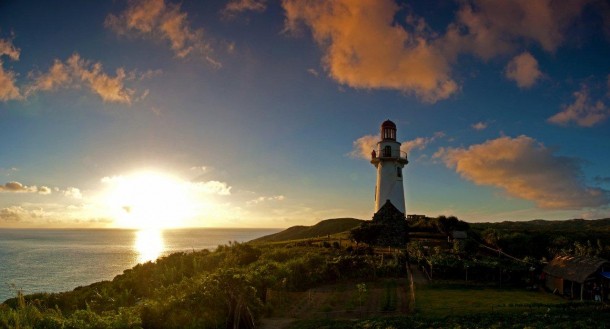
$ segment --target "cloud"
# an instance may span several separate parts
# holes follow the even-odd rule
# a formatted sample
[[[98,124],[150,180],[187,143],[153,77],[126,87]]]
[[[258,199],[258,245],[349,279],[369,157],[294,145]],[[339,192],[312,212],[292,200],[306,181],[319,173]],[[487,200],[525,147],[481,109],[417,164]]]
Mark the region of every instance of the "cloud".
[[[105,26],[120,35],[133,35],[152,38],[158,40],[169,42],[170,46],[176,57],[180,58],[184,58],[188,56],[197,56],[203,58],[216,67],[221,67],[220,63],[211,57],[213,50],[206,40],[202,29],[195,29],[191,28],[187,17],[187,13],[183,12],[178,4],[167,3],[163,0],[130,0],[127,9],[118,15],[110,14],[106,17]]]
[[[587,0],[563,1],[542,0],[538,1],[522,0],[509,1],[469,0],[461,2],[455,18],[447,27],[444,34],[433,31],[423,18],[415,16],[407,6],[400,7],[394,0],[367,0],[363,1],[283,0],[282,5],[285,12],[285,30],[297,34],[303,25],[311,30],[313,37],[324,53],[323,64],[330,77],[343,85],[364,89],[393,89],[415,94],[420,100],[431,103],[448,98],[459,90],[458,84],[451,76],[451,66],[455,65],[460,54],[471,54],[484,60],[513,54],[520,48],[534,44],[551,53],[564,43],[567,29],[581,14],[587,4]],[[526,52],[515,57],[507,67],[505,73],[509,79],[515,80],[521,88],[531,87],[542,75],[535,59]],[[403,20],[398,12],[406,8],[407,14]]]
[[[228,183],[213,180],[212,181],[202,182],[191,183],[197,192],[208,194],[225,195],[230,195],[232,187],[227,184]]]
[[[227,4],[223,10],[224,14],[230,17],[238,13],[247,11],[262,12],[266,10],[267,6],[267,0],[230,0]]]
[[[607,119],[610,114],[610,110],[601,99],[596,101],[590,99],[589,90],[586,85],[582,85],[581,89],[573,93],[575,99],[573,103],[564,107],[562,111],[548,118],[548,122],[560,125],[566,125],[573,122],[582,127],[590,127],[600,123]]]
[[[331,1],[315,0],[309,1],[285,0],[281,2],[285,12],[285,31],[297,33],[301,24],[309,27],[315,40],[324,52],[323,64],[331,77],[341,84],[360,89],[392,89],[414,94],[423,101],[432,103],[449,97],[458,90],[458,85],[450,76],[450,65],[443,55],[424,34],[422,28],[412,33],[395,23],[395,16],[399,8],[393,0],[383,0],[352,1],[348,0]],[[421,25],[422,20],[413,23]]]
[[[13,181],[3,184],[5,185],[0,185],[0,192],[15,193],[37,193],[45,195],[52,193],[51,188],[44,186],[37,187],[39,186],[26,186],[19,182]]]
[[[9,182],[4,185],[0,185],[0,191],[5,192],[28,192],[27,187],[18,182]]]
[[[480,131],[486,129],[488,126],[488,124],[483,122],[478,122],[476,123],[471,125],[472,128],[478,131]]]
[[[209,171],[209,168],[206,166],[193,166],[189,169],[199,174],[201,174],[205,173]]]
[[[306,71],[313,76],[317,77],[319,76],[319,72],[316,70],[312,68],[310,68]]]
[[[39,90],[44,91],[48,91],[56,89],[60,87],[65,86],[72,81],[71,73],[68,71],[68,67],[62,62],[55,58],[53,65],[50,67],[48,72],[44,74],[40,74],[34,77],[34,82],[29,86],[28,93]]]
[[[442,148],[433,156],[442,160],[447,167],[455,169],[462,177],[479,185],[493,186],[502,189],[512,196],[535,202],[539,208],[552,209],[579,209],[591,207],[599,207],[610,203],[610,193],[603,189],[586,186],[583,181],[580,163],[577,159],[553,154],[554,152],[530,137],[523,135],[515,138],[502,137],[465,148]]]
[[[27,213],[27,211],[26,210],[19,206],[13,206],[1,209],[0,210],[0,221],[9,222],[21,222]]]
[[[268,197],[262,196],[257,198],[246,202],[247,205],[253,205],[258,204],[263,202],[272,201],[281,201],[285,200],[285,197],[282,195],[276,195],[274,196],[266,196]]]
[[[131,104],[134,99],[135,90],[125,87],[125,82],[132,77],[128,77],[123,68],[117,68],[114,78],[104,72],[100,62],[92,62],[83,58],[77,53],[71,56],[64,62],[56,59],[53,64],[46,73],[29,73],[33,80],[26,90],[26,95],[30,95],[39,91],[52,91],[61,88],[79,88],[84,85],[92,92],[97,95],[105,102],[113,102],[118,103]]]
[[[15,47],[12,42],[12,40],[0,39],[0,56],[8,56],[11,60],[16,61],[18,61],[20,56],[20,49]]]
[[[520,88],[529,88],[533,86],[538,79],[542,77],[542,74],[539,69],[537,60],[528,52],[523,52],[523,53],[514,57],[506,66],[505,75],[508,79],[514,80]]]
[[[17,100],[22,98],[22,97],[18,87],[16,85],[15,73],[11,71],[5,71],[3,67],[3,63],[0,59],[0,101]]]
[[[16,84],[16,75],[12,70],[5,71],[4,67],[4,63],[1,59],[4,55],[14,61],[18,61],[20,56],[20,50],[13,45],[12,40],[0,39],[0,101],[16,100],[22,98],[20,91]]]
[[[371,153],[376,147],[376,145],[379,141],[379,135],[366,135],[359,138],[353,142],[353,150],[348,155],[353,158],[357,158],[370,159]]]
[[[82,199],[82,194],[80,190],[80,189],[73,187],[69,187],[62,191],[61,191],[64,196],[73,198],[78,199]]]
[[[401,151],[408,153],[412,150],[414,149],[423,150],[428,144],[434,140],[434,138],[428,137],[418,137],[416,138],[408,141],[402,142],[400,147]]]
[[[436,140],[445,136],[445,132],[437,132],[431,137],[418,137],[412,140],[402,142],[400,148],[402,152],[408,153],[416,149],[421,150],[425,149],[428,145]]]
[[[448,54],[455,56],[460,53],[471,53],[485,60],[501,55],[513,52],[520,43],[535,43],[548,52],[553,52],[563,43],[565,32],[569,26],[581,13],[587,2],[586,0],[564,1],[541,0],[537,1],[522,0],[506,1],[473,0],[463,2],[457,14],[456,21],[450,24],[445,35],[442,39],[442,46]]]

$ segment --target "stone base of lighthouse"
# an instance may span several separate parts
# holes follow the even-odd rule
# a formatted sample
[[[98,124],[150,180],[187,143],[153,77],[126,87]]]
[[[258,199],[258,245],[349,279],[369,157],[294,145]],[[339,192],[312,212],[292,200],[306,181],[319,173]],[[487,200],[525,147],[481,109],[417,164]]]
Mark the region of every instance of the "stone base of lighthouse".
[[[377,241],[377,245],[383,246],[404,247],[408,241],[408,226],[405,215],[399,210],[388,200],[383,205],[373,216],[371,225],[376,226],[378,230]]]

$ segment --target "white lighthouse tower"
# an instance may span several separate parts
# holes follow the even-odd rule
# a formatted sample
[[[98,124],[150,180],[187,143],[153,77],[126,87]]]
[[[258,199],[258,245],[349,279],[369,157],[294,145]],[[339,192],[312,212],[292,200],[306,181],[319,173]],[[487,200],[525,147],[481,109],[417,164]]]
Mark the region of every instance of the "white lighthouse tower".
[[[402,169],[408,162],[406,153],[400,151],[400,143],[396,141],[396,126],[391,120],[385,120],[381,126],[381,139],[377,144],[377,149],[372,151],[372,156],[371,163],[377,168],[377,176],[375,192],[375,213],[388,201],[397,209],[404,214],[406,214],[403,183],[403,176]]]

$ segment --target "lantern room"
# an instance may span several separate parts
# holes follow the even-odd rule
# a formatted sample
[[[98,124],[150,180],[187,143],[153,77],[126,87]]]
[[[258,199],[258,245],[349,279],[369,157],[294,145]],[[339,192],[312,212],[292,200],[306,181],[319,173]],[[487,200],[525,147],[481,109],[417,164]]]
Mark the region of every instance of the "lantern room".
[[[381,128],[381,136],[382,140],[396,140],[396,126],[392,121],[388,120],[387,120],[382,123]]]

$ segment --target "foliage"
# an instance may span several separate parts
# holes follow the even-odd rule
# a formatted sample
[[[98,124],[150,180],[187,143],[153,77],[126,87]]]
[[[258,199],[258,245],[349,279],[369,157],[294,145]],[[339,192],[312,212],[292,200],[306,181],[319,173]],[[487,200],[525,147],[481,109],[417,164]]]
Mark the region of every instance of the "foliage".
[[[610,219],[588,220],[575,219],[563,221],[554,221],[536,220],[524,222],[478,223],[471,223],[471,236],[487,245],[501,249],[508,254],[521,258],[528,256],[537,259],[551,259],[558,255],[595,256],[610,259],[610,246],[604,241],[610,241]]]
[[[358,249],[327,248],[287,245],[283,246],[239,243],[233,242],[220,246],[213,252],[206,250],[187,253],[176,253],[126,270],[111,281],[103,281],[68,292],[46,294],[20,295],[0,305],[0,328],[203,328],[253,328],[264,311],[268,290],[285,291],[300,291],[324,283],[357,278],[368,279],[404,274],[406,261],[402,254],[388,255],[377,255]]]

